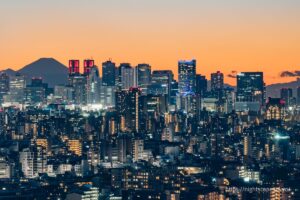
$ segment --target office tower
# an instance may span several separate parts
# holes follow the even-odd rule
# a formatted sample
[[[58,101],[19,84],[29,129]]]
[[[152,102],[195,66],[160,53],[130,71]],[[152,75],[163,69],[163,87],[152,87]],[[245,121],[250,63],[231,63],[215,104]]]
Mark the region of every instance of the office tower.
[[[23,103],[25,99],[25,90],[26,84],[25,77],[19,74],[15,74],[17,75],[10,77],[9,84],[9,92],[7,96],[6,94],[7,99],[5,99],[5,101],[13,103]]]
[[[200,95],[193,93],[189,94],[186,94],[178,97],[177,100],[177,108],[188,114],[190,116],[198,117],[200,114],[201,103],[201,99]]]
[[[178,82],[175,80],[174,79],[171,83],[171,87],[170,96],[169,103],[171,107],[170,109],[174,111],[176,110],[176,100],[178,93],[179,95],[178,86]]]
[[[167,107],[168,103],[166,97],[166,95],[156,95],[148,94],[145,98],[145,111],[147,114],[148,118],[154,118],[155,116],[159,116],[164,113],[167,112]]]
[[[47,156],[45,148],[44,148],[40,146],[32,146],[29,148],[22,149],[24,150],[20,152],[20,162],[22,166],[22,173],[23,171],[25,177],[29,178],[33,178],[38,177],[38,174],[41,173],[46,173],[47,167]]]
[[[128,94],[128,90],[117,90],[115,94],[115,106],[117,113],[117,114],[119,118],[120,130],[121,132],[125,132],[127,129],[125,119],[127,118],[128,114],[127,109],[128,111],[127,100]]]
[[[107,86],[115,86],[116,84],[116,68],[115,63],[109,60],[110,61],[103,62],[102,65],[102,85]]]
[[[80,74],[79,67],[80,63],[79,65],[79,60],[69,60],[69,76],[76,75]]]
[[[220,94],[221,96],[224,88],[224,77],[223,73],[222,73],[219,71],[215,72],[217,73],[212,73],[211,76],[211,90],[212,94],[219,98],[220,98]]]
[[[119,116],[120,128],[121,131],[128,131],[139,132],[143,127],[144,122],[142,121],[143,103],[141,100],[141,90],[138,88],[133,87],[128,90],[117,91],[116,94],[116,109],[118,113]]]
[[[80,71],[79,60],[70,60],[69,63],[69,84],[73,89],[73,103],[78,104],[85,104],[87,103],[87,99],[86,86],[87,77],[80,74]],[[88,65],[90,63],[84,63]]]
[[[298,87],[297,88],[297,104],[300,105],[300,86]]]
[[[131,67],[129,63],[122,63],[121,65],[120,63],[119,70],[120,72],[119,77],[120,81],[120,85],[122,89],[128,89],[135,86],[136,85],[135,80],[135,69],[132,67]]]
[[[45,89],[42,87],[35,87],[27,86],[25,89],[25,102],[30,105],[34,104],[43,103],[45,100]]]
[[[84,60],[84,73],[82,74],[87,75],[89,75],[92,67],[95,67],[94,62],[94,60]]]
[[[1,73],[0,76],[0,103],[3,103],[3,100],[4,96],[8,94],[9,90],[9,76],[5,73]]]
[[[43,84],[43,82],[42,78],[32,78],[31,83],[31,85],[27,85],[27,86],[25,89],[25,102],[29,104],[33,104],[42,103],[45,101],[46,95],[46,90],[48,87],[48,85],[47,84]]]
[[[81,75],[75,75],[77,76],[72,76],[70,80],[71,81],[70,84],[73,88],[73,99],[75,104],[86,104],[86,99],[87,101],[86,94],[86,77]]]
[[[100,97],[101,81],[99,76],[99,72],[97,67],[95,66],[89,67],[86,86],[87,100],[87,104],[99,104],[100,102]]]
[[[102,85],[100,88],[100,102],[103,106],[107,107],[111,107],[115,106],[115,98],[116,86],[108,86]]]
[[[136,68],[137,85],[140,89],[141,87],[142,95],[146,95],[147,94],[147,90],[149,85],[151,81],[151,66],[147,64],[138,64]]]
[[[183,60],[178,62],[178,86],[180,95],[182,95],[188,93],[193,93],[195,92],[196,84],[196,60],[192,60],[188,61]]]
[[[242,72],[237,75],[237,95],[236,97],[238,102],[259,102],[261,106],[265,104],[265,86],[263,78],[263,72]]]
[[[140,100],[141,92],[140,88],[133,88],[133,87],[129,89],[128,96],[128,100],[127,104],[128,110],[128,119],[125,120],[128,122],[128,127],[129,127],[131,131],[139,132],[141,130],[142,122],[142,104]]]
[[[234,110],[235,100],[236,99],[235,96],[235,92],[233,88],[225,88],[224,91],[224,103],[223,101],[224,105],[223,104],[224,109],[223,112],[226,113],[230,113]]]
[[[201,95],[202,98],[206,93],[207,91],[207,81],[206,77],[200,74],[197,74],[196,77],[196,88],[195,93]]]
[[[286,106],[291,106],[293,102],[293,92],[292,88],[281,88],[280,93],[280,98],[284,100],[286,104]]]
[[[267,122],[276,125],[281,125],[282,121],[283,122],[285,115],[285,101],[279,98],[273,98],[269,97],[266,104],[266,111],[265,118]]]
[[[168,99],[170,97],[171,87],[171,83],[173,80],[173,72],[170,70],[156,70],[152,72],[151,83],[148,88],[148,94],[159,95],[167,95]]]

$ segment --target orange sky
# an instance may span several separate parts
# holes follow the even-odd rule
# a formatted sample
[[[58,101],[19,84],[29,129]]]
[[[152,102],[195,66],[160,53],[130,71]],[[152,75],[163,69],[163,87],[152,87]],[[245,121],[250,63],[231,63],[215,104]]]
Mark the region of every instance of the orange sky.
[[[42,1],[30,0],[22,1],[14,0],[0,3],[0,69],[12,68],[18,69],[41,57],[53,57],[67,65],[67,60],[74,58],[78,59],[93,58],[98,66],[104,61],[110,58],[117,63],[124,62],[129,62],[135,65],[142,62],[151,64],[153,69],[172,69],[177,77],[177,60],[197,58],[197,72],[208,76],[212,72],[220,70],[226,75],[232,71],[264,71],[266,84],[295,80],[295,78],[279,78],[280,72],[284,70],[300,70],[300,28],[299,24],[300,16],[300,2],[295,0],[267,0],[263,2],[257,0],[245,1],[229,0],[225,2],[214,0],[210,2],[199,0],[163,0],[142,1],[134,0],[112,0],[108,2],[92,0],[86,1],[56,0]],[[225,77],[225,81],[235,85],[235,79]]]

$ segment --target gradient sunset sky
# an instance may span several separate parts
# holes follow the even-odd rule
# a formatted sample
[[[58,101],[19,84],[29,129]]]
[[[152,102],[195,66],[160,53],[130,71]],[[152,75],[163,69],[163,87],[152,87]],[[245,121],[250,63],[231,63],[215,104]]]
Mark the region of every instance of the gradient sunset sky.
[[[211,72],[219,70],[226,75],[234,71],[264,71],[266,84],[295,80],[295,78],[280,78],[279,73],[285,70],[300,70],[300,0],[140,0],[1,0],[0,5],[0,70],[8,68],[18,69],[41,57],[53,57],[66,65],[69,59],[78,59],[93,58],[98,66],[104,61],[110,58],[117,63],[124,62],[129,62],[135,65],[139,63],[150,63],[153,69],[173,69],[177,78],[177,60],[197,58],[197,72],[209,77]],[[234,85],[235,79],[226,76],[225,81]]]

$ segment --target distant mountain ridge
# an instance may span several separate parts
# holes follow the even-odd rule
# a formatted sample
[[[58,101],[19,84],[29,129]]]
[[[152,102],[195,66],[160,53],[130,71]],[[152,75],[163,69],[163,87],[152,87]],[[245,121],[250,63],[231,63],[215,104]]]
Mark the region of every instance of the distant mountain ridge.
[[[67,84],[68,70],[68,68],[64,65],[58,61],[53,58],[41,58],[25,66],[19,70],[15,71],[11,69],[4,70],[1,72],[4,72],[11,76],[15,74],[15,73],[19,73],[25,76],[26,78],[27,84],[31,84],[31,78],[34,77],[41,77],[43,80],[43,82],[48,83],[49,87],[53,87],[56,85],[63,84]]]
[[[300,78],[297,78],[297,80],[291,82],[283,83],[272,84],[267,86],[266,89],[267,98],[268,97],[275,97],[279,98],[280,96],[280,89],[283,88],[292,88],[293,90],[293,96],[296,97],[297,93],[297,88],[300,87]]]

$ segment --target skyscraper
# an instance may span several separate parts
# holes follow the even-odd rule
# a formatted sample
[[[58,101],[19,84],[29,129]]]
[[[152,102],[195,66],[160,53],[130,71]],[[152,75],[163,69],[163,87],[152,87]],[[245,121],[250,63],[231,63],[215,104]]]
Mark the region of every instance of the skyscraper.
[[[73,89],[74,94],[73,95],[75,104],[86,104],[87,99],[86,94],[86,84],[87,76],[83,76],[80,72],[79,60],[70,60],[69,63],[69,85],[74,88]],[[88,63],[84,63],[86,64],[88,65]],[[88,66],[86,67],[89,68]]]
[[[15,76],[10,77],[9,84],[9,92],[7,96],[9,98],[5,99],[9,102],[18,103],[23,103],[25,99],[25,90],[26,84],[25,77],[20,74],[16,74]]]
[[[94,60],[84,60],[84,75],[89,75],[89,74],[91,70],[91,68],[95,66],[94,64]]]
[[[110,61],[103,62],[102,65],[102,85],[107,86],[113,86],[117,85],[115,84],[116,76],[115,78],[116,68],[115,63],[109,60]]]
[[[281,88],[280,93],[281,100],[282,98],[285,102],[287,106],[291,106],[293,102],[292,103],[293,99],[293,89],[291,88]]]
[[[242,72],[237,75],[237,95],[236,97],[238,102],[259,102],[262,106],[265,102],[265,86],[263,78],[263,72]]]
[[[43,84],[42,78],[32,78],[31,85],[27,85],[27,86],[25,89],[25,102],[29,104],[33,104],[40,103],[44,102],[46,95],[46,88],[44,88],[48,85]]]
[[[151,84],[148,88],[148,92],[149,94],[160,95],[167,95],[168,97],[169,98],[171,90],[171,83],[173,80],[173,76],[174,78],[173,72],[170,70],[156,70],[152,72],[151,83]]]
[[[119,65],[120,75],[120,84],[122,89],[128,89],[135,86],[136,85],[135,80],[135,69],[128,63],[123,63]]]
[[[101,80],[100,80],[98,68],[95,66],[93,66],[90,68],[89,69],[86,86],[87,100],[87,104],[99,104],[100,102],[100,94]]]
[[[297,104],[300,105],[300,85],[297,89]]]
[[[7,74],[3,73],[1,73],[0,76],[0,103],[3,103],[3,99],[4,95],[6,95],[9,91],[9,76]]]
[[[188,61],[182,60],[178,62],[178,82],[179,92],[181,95],[187,93],[193,93],[195,92],[196,84],[196,60],[190,60]]]
[[[140,88],[133,88],[133,87],[129,89],[127,107],[128,105],[129,116],[128,121],[129,127],[131,131],[139,132],[141,130],[142,114],[142,106],[140,98],[141,94],[141,92]]]
[[[147,90],[149,85],[151,81],[151,66],[148,64],[138,64],[136,68],[137,85],[140,89],[141,87],[142,94],[145,95],[147,94]]]
[[[79,60],[69,60],[69,76],[74,75],[78,75],[80,73],[79,68]]]
[[[224,77],[223,73],[222,73],[219,71],[215,72],[217,73],[212,73],[211,76],[211,91],[214,93],[218,93],[218,92],[223,90],[224,88]]]
[[[197,74],[196,77],[196,93],[202,96],[204,96],[204,95],[207,91],[207,81],[206,77],[200,74]]]
[[[141,117],[142,119],[142,109],[143,107],[141,99],[141,90],[138,88],[132,87],[128,90],[116,91],[116,109],[120,117],[119,121],[120,121],[121,130],[124,131],[124,130],[136,132],[139,132],[143,123]]]

